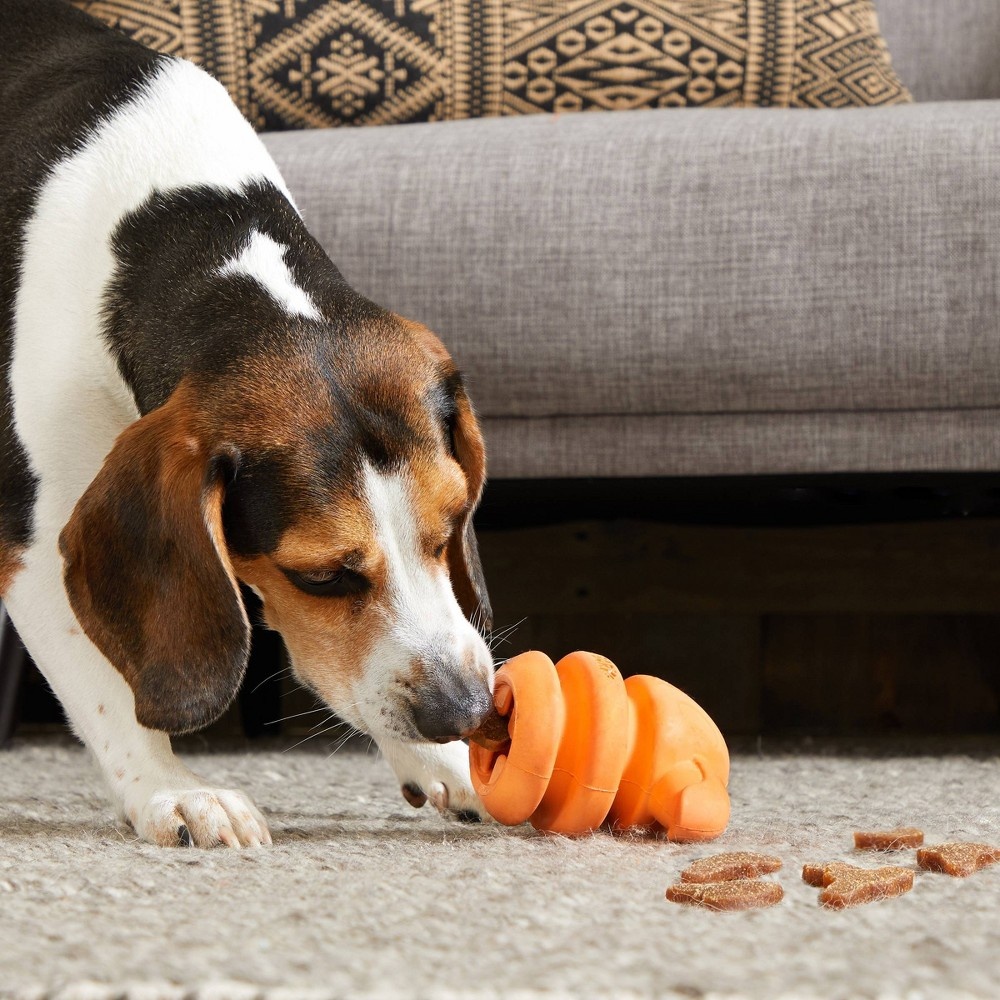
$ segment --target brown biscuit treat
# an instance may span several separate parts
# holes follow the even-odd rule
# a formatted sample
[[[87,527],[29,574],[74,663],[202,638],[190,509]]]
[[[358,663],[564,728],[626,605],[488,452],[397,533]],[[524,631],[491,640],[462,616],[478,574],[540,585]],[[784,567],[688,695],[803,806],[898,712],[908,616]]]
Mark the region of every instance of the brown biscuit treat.
[[[824,875],[827,867],[832,867],[836,862],[828,866],[807,864],[803,866],[802,878],[808,884],[813,887],[822,888],[824,885]]]
[[[823,889],[818,898],[821,904],[830,908],[841,909],[900,895],[913,889],[914,873],[910,869],[889,866],[876,869],[865,869],[841,862],[833,862],[823,865],[806,865],[803,869],[803,879],[809,884]]]
[[[741,879],[710,883],[679,883],[666,889],[666,900],[677,903],[701,906],[717,910],[742,910],[774,906],[783,899],[783,890],[781,885],[775,882],[752,879]]]
[[[1000,849],[983,844],[969,843],[949,843],[919,850],[917,854],[917,861],[920,868],[929,871],[940,872],[956,877],[966,877],[982,869],[1000,861]]]
[[[782,867],[782,859],[753,852],[736,852],[716,855],[698,859],[681,872],[680,878],[683,883],[701,883],[720,882],[754,878],[777,871]]]
[[[469,740],[492,752],[497,750],[510,740],[508,728],[508,718],[500,715],[499,711],[494,706],[490,712],[475,731],[469,734]]]
[[[855,848],[859,850],[880,851],[896,851],[921,847],[924,841],[924,835],[922,831],[913,827],[907,827],[884,831],[854,831],[854,840]]]

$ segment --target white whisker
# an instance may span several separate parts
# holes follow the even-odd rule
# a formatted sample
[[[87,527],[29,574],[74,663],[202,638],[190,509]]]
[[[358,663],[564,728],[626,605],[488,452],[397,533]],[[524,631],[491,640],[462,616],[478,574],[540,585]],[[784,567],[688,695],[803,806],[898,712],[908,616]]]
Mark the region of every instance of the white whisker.
[[[346,745],[351,739],[357,735],[364,736],[362,732],[350,724],[346,724],[348,727],[348,731],[338,739],[334,747],[327,756],[327,760],[331,757]]]
[[[278,724],[308,715],[323,711],[329,711],[328,706],[322,705],[299,713],[295,713],[275,720],[270,724]]]
[[[508,641],[514,633],[528,618],[522,618],[521,620],[503,629],[497,631],[491,632],[487,638],[487,644],[491,654],[495,652],[496,647]]]
[[[255,693],[260,687],[277,677],[291,670],[291,667],[284,667],[273,673],[259,682],[251,691],[251,693]]]
[[[295,744],[282,750],[283,753],[294,749],[306,742],[316,737],[321,736],[336,729],[341,723],[339,719],[336,723],[316,732],[311,733]]]

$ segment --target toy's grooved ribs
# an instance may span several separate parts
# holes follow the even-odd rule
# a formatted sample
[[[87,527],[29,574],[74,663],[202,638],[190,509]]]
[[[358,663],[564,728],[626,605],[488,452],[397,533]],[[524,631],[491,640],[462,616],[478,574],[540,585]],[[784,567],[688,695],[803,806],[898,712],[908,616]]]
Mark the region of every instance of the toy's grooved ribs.
[[[552,774],[559,774],[564,775],[570,779],[581,788],[589,791],[601,794],[609,794],[613,795],[617,793],[618,787],[606,787],[586,784],[578,780],[574,773],[563,768],[555,767]]]
[[[505,824],[532,823],[536,828],[563,834],[583,834],[605,823],[617,828],[661,826],[674,840],[705,840],[721,835],[729,819],[728,777],[729,759],[725,741],[710,717],[690,697],[661,679],[642,675],[623,680],[616,666],[605,657],[585,652],[570,653],[555,665],[543,652],[531,651],[510,659],[497,674],[494,697],[497,712],[472,739],[470,761],[473,784],[490,814]],[[507,739],[497,715],[507,719]]]

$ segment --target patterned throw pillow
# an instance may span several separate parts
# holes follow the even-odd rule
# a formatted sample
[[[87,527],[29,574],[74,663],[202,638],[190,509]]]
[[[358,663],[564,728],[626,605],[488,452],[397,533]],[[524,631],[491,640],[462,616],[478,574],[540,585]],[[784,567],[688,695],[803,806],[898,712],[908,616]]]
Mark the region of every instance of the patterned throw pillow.
[[[840,107],[903,103],[911,98],[894,73],[871,0],[210,0],[74,0],[75,4],[156,49],[179,54],[201,64],[223,82],[244,114],[260,129],[364,125],[545,112],[697,106]]]

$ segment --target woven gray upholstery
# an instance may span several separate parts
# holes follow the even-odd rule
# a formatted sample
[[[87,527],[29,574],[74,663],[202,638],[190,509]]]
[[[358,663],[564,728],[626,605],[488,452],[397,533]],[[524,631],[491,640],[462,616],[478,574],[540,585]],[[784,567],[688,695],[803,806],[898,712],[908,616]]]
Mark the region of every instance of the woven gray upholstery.
[[[959,409],[1000,406],[1000,105],[984,101],[842,111],[676,110],[479,121],[348,131],[287,133],[266,138],[312,228],[354,285],[383,304],[432,325],[468,372],[479,411],[489,417]]]
[[[490,474],[492,478],[598,477],[919,471],[995,471],[1000,469],[1000,409],[951,410],[701,414],[639,416],[607,416],[528,418],[485,418],[483,431],[488,444]]]
[[[895,69],[916,100],[922,101],[1000,98],[1000,2],[996,0],[876,0],[880,26],[889,48]]]

